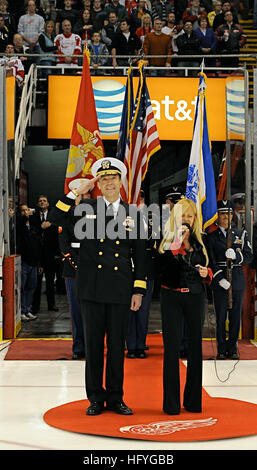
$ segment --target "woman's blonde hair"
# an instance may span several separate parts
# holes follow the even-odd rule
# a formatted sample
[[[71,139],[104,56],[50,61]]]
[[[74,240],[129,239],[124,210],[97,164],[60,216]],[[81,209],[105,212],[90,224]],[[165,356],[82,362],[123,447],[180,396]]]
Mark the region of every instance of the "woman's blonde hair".
[[[149,18],[150,20],[149,24],[149,28],[152,28],[152,20],[150,15],[146,13],[146,14],[143,15],[141,19],[141,26],[144,27],[144,19]]]
[[[190,209],[194,215],[194,220],[192,228],[192,232],[197,240],[202,246],[206,261],[206,267],[209,261],[207,251],[203,242],[202,235],[202,231],[199,222],[197,207],[195,203],[191,199],[181,198],[174,206],[171,211],[170,216],[168,220],[165,225],[164,232],[164,236],[160,244],[159,251],[160,253],[164,253],[167,246],[169,246],[174,240],[176,233],[177,226],[175,221],[179,218],[181,219],[183,214]]]

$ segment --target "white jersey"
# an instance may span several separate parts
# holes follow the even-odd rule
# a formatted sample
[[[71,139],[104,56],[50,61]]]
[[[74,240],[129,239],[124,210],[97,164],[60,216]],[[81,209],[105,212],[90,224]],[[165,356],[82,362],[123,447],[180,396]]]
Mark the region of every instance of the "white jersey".
[[[57,51],[57,63],[59,64],[63,64],[64,62],[65,56],[80,55],[81,53],[81,39],[79,35],[72,33],[69,35],[65,35],[62,33],[60,34],[59,34],[55,37],[54,44],[60,48],[61,49]],[[77,63],[77,59],[78,58],[74,57],[72,63],[78,64]]]
[[[4,66],[6,70],[7,71],[8,71],[17,79],[19,84],[23,83],[24,77],[24,69],[23,65],[21,61],[17,56],[12,56],[14,57],[4,57],[0,58],[0,66]]]

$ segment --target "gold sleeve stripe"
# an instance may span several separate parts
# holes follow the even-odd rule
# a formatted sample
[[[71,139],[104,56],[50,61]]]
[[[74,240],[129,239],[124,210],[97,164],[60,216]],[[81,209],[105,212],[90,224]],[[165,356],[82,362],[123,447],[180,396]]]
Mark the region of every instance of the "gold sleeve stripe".
[[[134,281],[134,285],[135,289],[137,287],[141,288],[146,289],[146,281],[145,281],[138,280]]]
[[[57,208],[65,212],[68,212],[71,206],[66,204],[59,200],[56,205]]]

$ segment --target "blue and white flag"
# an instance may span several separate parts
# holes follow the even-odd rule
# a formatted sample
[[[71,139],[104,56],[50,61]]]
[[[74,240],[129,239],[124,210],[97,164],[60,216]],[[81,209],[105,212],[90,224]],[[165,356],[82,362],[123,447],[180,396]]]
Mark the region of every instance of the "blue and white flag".
[[[198,93],[195,116],[193,136],[190,157],[186,193],[186,198],[193,200],[196,204],[198,210],[200,225],[203,231],[207,230],[217,217],[217,201],[215,181],[212,160],[211,150],[208,132],[207,115],[206,111],[205,92],[207,87],[205,81],[206,75],[201,72]]]

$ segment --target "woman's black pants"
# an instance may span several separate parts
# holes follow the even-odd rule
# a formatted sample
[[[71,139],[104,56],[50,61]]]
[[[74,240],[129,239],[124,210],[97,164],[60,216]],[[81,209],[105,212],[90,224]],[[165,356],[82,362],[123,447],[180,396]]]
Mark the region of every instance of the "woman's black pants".
[[[180,348],[183,331],[183,319],[184,319],[188,341],[188,349],[187,368],[186,383],[184,391],[183,405],[189,411],[196,412],[200,412],[202,408],[202,321],[205,304],[205,296],[204,291],[198,294],[186,293],[179,292],[162,288],[161,293],[162,328],[164,347],[163,380],[164,393],[163,398],[163,410],[170,414],[178,414],[181,408],[180,401],[180,375],[179,366]]]

